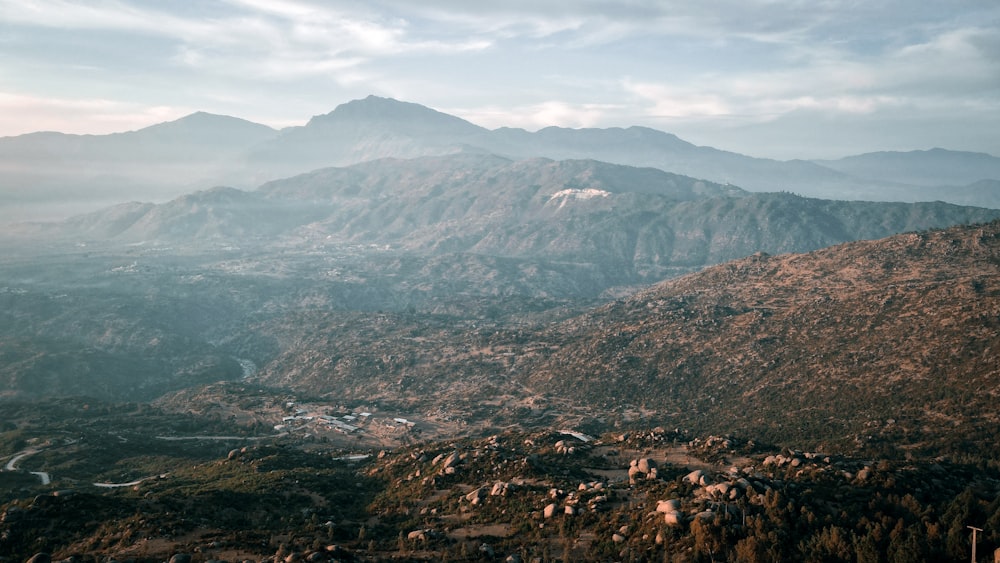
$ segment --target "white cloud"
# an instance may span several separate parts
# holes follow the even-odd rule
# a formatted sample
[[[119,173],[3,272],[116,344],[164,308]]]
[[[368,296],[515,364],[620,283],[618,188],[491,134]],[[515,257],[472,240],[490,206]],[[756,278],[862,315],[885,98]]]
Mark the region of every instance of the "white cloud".
[[[790,122],[788,115],[857,118],[910,111],[947,118],[1000,111],[1000,3],[976,0],[918,3],[902,0],[861,3],[851,0],[577,0],[512,0],[501,2],[380,0],[366,4],[341,0],[200,0],[196,2],[143,2],[127,0],[0,0],[0,19],[8,32],[0,43],[0,68],[0,91],[15,92],[0,99],[0,131],[7,134],[42,127],[80,132],[86,123],[96,132],[127,129],[162,112],[165,119],[182,116],[188,107],[287,124],[330,109],[339,102],[373,93],[426,104],[489,127],[514,126],[535,129],[549,125],[576,127],[643,124],[674,130],[676,125],[722,129]],[[233,108],[221,100],[241,99]]]
[[[620,111],[622,107],[612,104],[576,104],[563,101],[551,100],[539,103],[512,107],[492,105],[473,108],[453,108],[444,110],[478,125],[489,128],[516,127],[532,130],[554,125],[563,127],[582,128],[598,126],[608,119],[608,116]]]
[[[464,38],[454,41],[410,38],[406,22],[397,18],[383,18],[377,14],[339,10],[327,6],[288,1],[230,0],[225,2],[238,9],[206,17],[182,14],[161,9],[141,8],[117,0],[86,3],[57,0],[48,2],[0,0],[0,9],[8,23],[71,30],[96,30],[132,34],[140,33],[167,38],[176,44],[174,55],[167,62],[237,76],[252,75],[253,71],[262,72],[269,78],[295,79],[304,75],[321,75],[360,65],[379,57],[425,53],[445,54],[480,50],[490,47],[490,42],[481,38]],[[112,35],[107,41],[117,41]]]
[[[151,106],[104,99],[48,98],[0,92],[0,130],[7,136],[40,131],[55,131],[80,134],[103,134],[133,130],[182,117],[194,112],[189,108],[162,106]],[[31,115],[30,123],[23,120],[23,115]]]

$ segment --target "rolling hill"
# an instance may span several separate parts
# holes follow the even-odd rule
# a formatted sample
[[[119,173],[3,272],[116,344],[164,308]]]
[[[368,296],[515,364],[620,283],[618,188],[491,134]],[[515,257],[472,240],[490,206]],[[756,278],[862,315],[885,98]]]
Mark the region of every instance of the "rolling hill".
[[[532,322],[415,315],[411,313],[347,314],[315,309],[288,313],[247,328],[237,339],[247,351],[272,342],[273,357],[260,360],[259,382],[315,395],[415,405],[417,409],[462,405],[488,418],[499,414],[482,405],[526,396],[581,410],[608,424],[658,424],[699,434],[729,435],[831,451],[866,451],[897,458],[909,453],[926,457],[995,451],[997,420],[993,404],[1000,387],[1000,221],[843,244],[803,254],[753,255],[668,281],[576,316],[567,311]]]
[[[805,254],[751,256],[665,283],[565,323],[549,333],[560,349],[517,372],[526,385],[590,403],[640,405],[684,427],[830,445],[831,441],[882,442],[888,447],[978,448],[995,440],[996,412],[991,406],[1000,389],[1000,222],[935,231],[903,234],[876,241],[853,242]]]

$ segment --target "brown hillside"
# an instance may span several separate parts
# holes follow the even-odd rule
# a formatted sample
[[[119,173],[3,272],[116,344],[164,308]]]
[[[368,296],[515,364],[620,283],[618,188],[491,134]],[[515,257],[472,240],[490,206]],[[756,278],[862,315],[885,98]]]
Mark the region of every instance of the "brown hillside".
[[[674,280],[560,325],[550,339],[562,342],[560,350],[522,373],[527,385],[593,403],[642,406],[679,425],[700,430],[731,432],[774,440],[882,447],[888,444],[965,449],[993,443],[1000,376],[1000,221],[983,225],[900,235],[877,241],[849,243],[805,254],[774,256],[756,255]]]

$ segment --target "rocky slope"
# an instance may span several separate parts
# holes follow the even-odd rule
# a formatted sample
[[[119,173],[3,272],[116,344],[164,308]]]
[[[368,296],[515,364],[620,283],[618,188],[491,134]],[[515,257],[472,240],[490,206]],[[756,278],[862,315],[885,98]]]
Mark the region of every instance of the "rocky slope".
[[[456,323],[450,320],[386,315],[380,321],[316,313],[252,328],[250,334],[269,334],[281,351],[273,362],[264,362],[259,376],[265,383],[346,397],[456,404],[482,397],[540,396],[588,408],[595,418],[635,412],[671,427],[758,437],[779,443],[793,442],[820,448],[933,452],[991,449],[996,442],[994,398],[1000,391],[1000,271],[1000,222],[900,235],[881,240],[851,243],[805,254],[756,255],[691,274],[562,322],[549,317],[544,324]]]
[[[805,254],[776,256],[756,255],[666,283],[563,324],[551,333],[561,349],[522,371],[521,380],[535,388],[609,406],[627,403],[642,405],[684,425],[784,439],[795,437],[819,442],[849,438],[861,443],[881,437],[897,444],[942,446],[948,439],[959,448],[994,438],[995,412],[990,406],[1000,389],[1000,222],[983,225],[900,235],[877,241],[851,243]]]

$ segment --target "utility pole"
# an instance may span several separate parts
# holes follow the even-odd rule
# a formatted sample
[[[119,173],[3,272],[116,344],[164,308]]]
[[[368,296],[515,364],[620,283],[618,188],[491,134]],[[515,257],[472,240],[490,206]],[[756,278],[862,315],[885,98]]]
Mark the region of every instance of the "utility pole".
[[[972,530],[972,554],[971,559],[972,563],[976,563],[977,560],[976,557],[977,531],[978,532],[984,531],[982,529],[971,526],[966,527]]]

